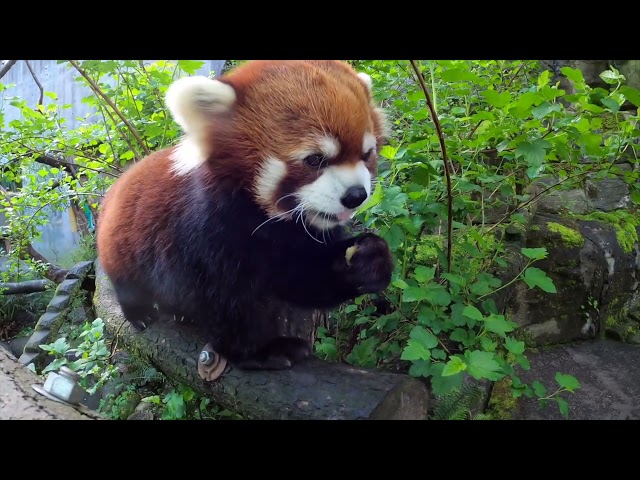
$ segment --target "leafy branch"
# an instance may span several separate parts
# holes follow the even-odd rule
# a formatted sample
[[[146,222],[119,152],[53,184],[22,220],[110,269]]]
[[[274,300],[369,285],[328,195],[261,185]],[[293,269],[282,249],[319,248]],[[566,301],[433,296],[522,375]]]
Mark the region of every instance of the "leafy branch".
[[[68,60],[71,64],[86,80],[95,94],[101,97],[111,108],[127,127],[147,156],[151,153],[137,131],[111,99],[107,96],[94,80],[80,66],[75,60]]]

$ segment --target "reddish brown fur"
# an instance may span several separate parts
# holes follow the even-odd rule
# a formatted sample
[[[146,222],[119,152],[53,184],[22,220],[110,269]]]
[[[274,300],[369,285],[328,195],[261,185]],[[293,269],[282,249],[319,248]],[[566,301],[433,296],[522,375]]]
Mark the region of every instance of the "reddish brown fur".
[[[165,246],[170,245],[169,231],[163,227],[171,218],[172,205],[177,203],[178,189],[170,187],[184,180],[170,172],[171,161],[169,156],[173,149],[165,149],[152,154],[126,171],[109,190],[102,203],[97,244],[101,263],[106,272],[110,272],[115,279],[131,274],[122,263],[122,258],[128,257],[131,253],[152,249],[157,252],[167,254]],[[157,232],[158,236],[152,245],[148,245],[149,239],[146,232]]]

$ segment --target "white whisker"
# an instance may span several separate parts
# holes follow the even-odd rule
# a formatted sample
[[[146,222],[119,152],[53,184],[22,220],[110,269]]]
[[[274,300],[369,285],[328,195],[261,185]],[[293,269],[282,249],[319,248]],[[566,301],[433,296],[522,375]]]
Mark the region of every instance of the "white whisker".
[[[291,213],[299,207],[296,207],[290,210],[273,216],[268,218],[268,219],[255,228],[251,235],[252,235],[260,228],[269,222],[278,219],[278,222],[279,221],[283,219],[285,215]]]

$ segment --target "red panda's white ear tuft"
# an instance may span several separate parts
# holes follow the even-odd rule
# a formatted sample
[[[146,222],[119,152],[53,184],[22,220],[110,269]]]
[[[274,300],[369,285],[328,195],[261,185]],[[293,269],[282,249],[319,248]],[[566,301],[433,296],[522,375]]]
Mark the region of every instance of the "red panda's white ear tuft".
[[[166,103],[172,116],[184,131],[186,136],[173,154],[174,170],[181,174],[185,174],[203,164],[210,153],[210,147],[207,143],[207,128],[213,115],[227,111],[232,107],[236,100],[236,94],[233,87],[217,80],[201,76],[184,77],[171,84],[167,91],[166,98]]]
[[[231,86],[214,79],[210,79],[203,76],[194,76],[192,77],[184,77],[171,84],[167,91],[166,98],[167,105],[172,115],[176,121],[184,130],[188,134],[199,129],[208,114],[220,113],[228,110],[234,103],[236,99],[235,91]]]
[[[372,81],[371,77],[367,74],[363,72],[361,72],[357,74],[357,75],[365,85],[370,92],[372,91]]]

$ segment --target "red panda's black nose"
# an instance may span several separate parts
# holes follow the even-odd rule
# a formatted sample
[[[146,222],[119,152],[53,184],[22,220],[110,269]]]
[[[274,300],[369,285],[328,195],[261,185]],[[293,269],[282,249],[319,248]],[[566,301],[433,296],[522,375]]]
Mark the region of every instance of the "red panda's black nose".
[[[341,202],[346,208],[353,209],[357,207],[363,203],[367,197],[367,192],[363,186],[353,186],[348,188],[344,195],[341,198]]]

